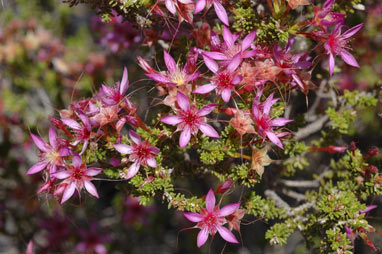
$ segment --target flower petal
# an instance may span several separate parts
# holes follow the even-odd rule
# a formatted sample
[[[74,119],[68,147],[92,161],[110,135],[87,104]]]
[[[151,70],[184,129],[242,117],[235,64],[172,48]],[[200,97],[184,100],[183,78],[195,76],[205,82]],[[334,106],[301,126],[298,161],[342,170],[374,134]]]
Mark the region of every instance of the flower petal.
[[[346,38],[348,38],[352,36],[356,33],[362,28],[364,24],[362,23],[360,24],[355,26],[349,29],[345,32],[343,33],[341,37]]]
[[[47,145],[43,139],[38,136],[31,133],[30,135],[35,144],[39,149],[40,150],[44,152],[48,152],[50,149],[48,145]]]
[[[176,125],[182,122],[183,120],[179,116],[171,115],[170,115],[168,116],[163,117],[159,120],[162,122],[166,124],[172,125]]]
[[[48,164],[49,163],[45,161],[41,161],[35,164],[28,170],[26,174],[28,175],[37,173],[43,170]]]
[[[275,144],[282,149],[284,149],[282,144],[280,140],[273,132],[269,131],[265,131],[265,133],[271,142]]]
[[[230,72],[228,73],[233,73],[241,63],[241,58],[240,53],[239,53],[235,55],[229,63],[227,67],[227,70]]]
[[[225,206],[218,211],[218,216],[220,217],[224,217],[233,213],[239,208],[240,204],[240,202],[236,203],[229,204]]]
[[[125,144],[116,144],[114,145],[113,145],[115,149],[119,152],[123,154],[129,154],[133,153],[133,147]]]
[[[231,95],[231,90],[229,89],[223,89],[222,94],[222,96],[223,102],[224,100],[227,104],[229,102]]]
[[[147,163],[150,167],[155,168],[157,167],[157,163],[155,159],[156,158],[149,158],[148,160],[147,158]]]
[[[207,136],[215,138],[220,138],[220,136],[214,128],[207,124],[203,123],[199,125],[199,128],[201,132]]]
[[[272,120],[271,121],[271,126],[278,126],[278,127],[286,125],[288,123],[294,121],[286,118],[277,118]]]
[[[183,214],[189,221],[194,222],[198,222],[202,221],[203,217],[203,216],[197,213],[191,212],[184,212]]]
[[[144,74],[148,77],[159,83],[169,83],[171,82],[168,78],[161,74],[157,73],[146,73],[148,74]]]
[[[210,58],[217,60],[227,60],[227,56],[220,52],[216,52],[212,51],[213,52],[204,52],[202,53],[203,57],[204,55]]]
[[[131,139],[135,144],[140,145],[141,143],[141,138],[135,131],[131,130],[129,130],[129,135]]]
[[[81,166],[82,162],[82,161],[81,157],[77,154],[75,154],[74,156],[73,154],[72,163],[75,168],[79,168]]]
[[[140,167],[140,164],[137,162],[135,162],[129,167],[128,172],[125,178],[125,179],[129,179],[135,176],[137,173]]]
[[[234,39],[232,34],[230,30],[225,26],[223,28],[223,36],[224,40],[229,48],[231,46],[234,44]]]
[[[57,148],[57,136],[56,132],[51,125],[49,128],[49,141],[51,146],[55,149]]]
[[[94,185],[94,184],[89,181],[84,181],[84,186],[87,191],[93,196],[97,198],[99,198],[99,196],[95,186]]]
[[[197,0],[195,7],[194,15],[195,14],[196,14],[203,10],[204,9],[206,4],[206,0]]]
[[[70,198],[74,193],[76,189],[76,186],[74,182],[71,183],[71,184],[66,187],[62,197],[61,204],[62,204]]]
[[[242,51],[244,51],[250,47],[254,40],[256,36],[256,31],[253,31],[250,33],[243,39],[242,44]]]
[[[200,94],[206,94],[210,92],[216,88],[216,85],[214,84],[205,84],[207,85],[203,85],[194,90],[193,93]]]
[[[174,16],[176,13],[176,8],[173,2],[171,1],[173,0],[165,0],[165,5],[169,12],[170,11]]]
[[[175,72],[177,69],[177,65],[175,61],[171,55],[169,54],[168,53],[168,52],[164,50],[163,53],[164,51],[164,60],[168,70],[170,71],[168,72]]]
[[[219,2],[215,1],[213,2],[214,6],[215,12],[219,19],[227,26],[229,26],[229,22],[228,17],[226,11],[222,5]]]
[[[53,174],[54,177],[60,179],[65,179],[71,176],[70,172],[66,170],[60,170],[62,171],[58,171]]]
[[[206,208],[208,212],[213,212],[215,205],[216,201],[214,193],[212,189],[210,189],[206,196],[205,203],[206,201]]]
[[[238,243],[238,241],[232,232],[228,230],[228,229],[224,227],[219,225],[219,226],[216,227],[216,228],[223,239],[228,242],[234,243]]]
[[[77,130],[81,130],[82,128],[82,126],[76,121],[72,119],[68,118],[61,118],[61,121],[66,125],[72,129]]]
[[[201,108],[197,114],[199,116],[204,116],[210,113],[214,110],[217,105],[218,104],[211,104],[207,105]]]
[[[120,84],[119,91],[120,95],[124,95],[126,91],[127,90],[129,85],[128,76],[127,68],[125,67],[124,66],[123,76]]]
[[[335,61],[334,56],[331,52],[329,55],[329,72],[331,77],[333,74],[334,69],[335,65]]]
[[[85,170],[85,175],[90,176],[95,176],[99,174],[100,172],[101,174],[102,168],[87,168],[86,172]]]
[[[71,150],[67,147],[61,147],[58,152],[61,157],[65,157],[71,155]]]
[[[210,70],[214,73],[216,73],[218,71],[219,67],[218,65],[214,60],[207,56],[203,54],[203,58],[204,62],[208,68]]]
[[[357,61],[353,56],[352,54],[347,51],[343,49],[340,53],[340,55],[344,62],[345,62],[349,65],[356,67],[360,68],[359,67],[359,65]]]
[[[198,232],[197,241],[197,247],[199,248],[203,245],[204,245],[208,238],[209,232],[208,234],[208,229],[209,228],[205,227],[204,228],[203,227],[199,233]]]
[[[263,114],[268,115],[269,113],[271,108],[275,102],[273,99],[273,92],[266,100],[264,103],[263,112]]]
[[[181,133],[179,140],[179,144],[181,148],[185,147],[189,142],[191,137],[191,131],[189,127],[187,125]]]
[[[177,102],[180,108],[184,111],[188,111],[190,108],[190,102],[188,97],[182,93],[181,92],[177,92]]]

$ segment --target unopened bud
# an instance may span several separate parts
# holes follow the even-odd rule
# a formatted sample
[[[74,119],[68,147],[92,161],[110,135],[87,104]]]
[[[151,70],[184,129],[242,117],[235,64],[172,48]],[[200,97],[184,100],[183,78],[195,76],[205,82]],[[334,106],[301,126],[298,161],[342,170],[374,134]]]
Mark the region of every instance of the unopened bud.
[[[345,152],[348,148],[347,146],[343,147],[337,146],[329,146],[327,151],[330,153],[341,153]]]
[[[349,147],[350,151],[354,152],[357,148],[355,143],[353,140],[350,144],[350,149]]]
[[[370,148],[368,152],[368,156],[371,157],[377,155],[379,153],[379,149],[376,147],[374,146]]]

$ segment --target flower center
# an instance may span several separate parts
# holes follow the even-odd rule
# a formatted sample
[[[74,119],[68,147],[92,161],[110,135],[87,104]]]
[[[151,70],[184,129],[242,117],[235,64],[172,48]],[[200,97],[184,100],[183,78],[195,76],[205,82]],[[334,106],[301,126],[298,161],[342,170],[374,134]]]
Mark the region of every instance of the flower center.
[[[52,163],[56,162],[57,161],[59,157],[59,153],[56,151],[52,150],[48,152],[48,154],[47,152],[45,156],[48,161]]]
[[[180,86],[184,84],[185,84],[186,79],[184,71],[178,69],[174,72],[170,74],[170,80],[178,86]]]

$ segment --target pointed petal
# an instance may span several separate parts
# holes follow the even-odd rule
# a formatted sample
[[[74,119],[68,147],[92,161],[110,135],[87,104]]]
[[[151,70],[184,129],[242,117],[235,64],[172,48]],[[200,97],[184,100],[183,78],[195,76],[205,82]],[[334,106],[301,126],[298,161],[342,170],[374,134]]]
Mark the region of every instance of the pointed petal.
[[[195,8],[194,14],[196,14],[203,10],[204,9],[206,4],[206,0],[197,0]]]
[[[131,139],[135,144],[140,145],[141,143],[141,138],[135,131],[131,130],[129,130],[129,135]]]
[[[202,221],[203,217],[203,216],[197,213],[191,212],[184,212],[183,214],[189,221],[194,222],[198,222]]]
[[[353,56],[353,55],[348,52],[349,51],[343,50],[340,53],[340,55],[344,62],[345,62],[349,65],[356,67],[360,68],[359,67],[359,65],[357,61]]]
[[[171,1],[173,0],[165,0],[165,5],[169,12],[170,11],[174,16],[176,13],[176,8],[173,2]]]
[[[103,168],[89,168],[85,171],[85,175],[90,176],[95,176],[101,173],[102,169]]]
[[[209,232],[208,234],[208,229],[209,228],[205,227],[204,228],[203,227],[199,233],[198,232],[197,241],[197,247],[199,248],[203,245],[204,245],[208,238]]]
[[[61,147],[58,152],[61,157],[65,157],[71,155],[71,150],[67,147]]]
[[[229,63],[227,69],[230,73],[233,73],[238,67],[241,63],[241,58],[240,53],[239,53],[235,55]]]
[[[187,125],[181,133],[179,140],[179,144],[181,148],[185,147],[189,142],[191,137],[191,132],[189,127]]]
[[[256,50],[249,50],[242,52],[242,53],[241,57],[244,58],[249,58],[255,56],[257,52]]]
[[[220,52],[203,52],[202,56],[203,55],[216,60],[227,60],[227,56]]]
[[[298,85],[301,89],[304,89],[304,86],[300,79],[296,74],[292,74],[292,77],[293,79]]]
[[[91,131],[91,127],[92,127],[91,123],[88,117],[83,114],[78,114],[78,116],[81,120],[84,125],[88,131]]]
[[[201,124],[200,124],[199,128],[201,132],[207,136],[215,138],[220,138],[220,136],[214,128],[207,124],[203,123]]]
[[[266,100],[264,103],[264,105],[263,114],[268,115],[270,111],[271,108],[275,102],[273,99],[273,92]]]
[[[137,173],[140,167],[140,164],[137,162],[135,162],[129,167],[128,172],[125,178],[128,179],[129,179],[135,176]]]
[[[231,46],[234,44],[234,39],[232,34],[230,30],[225,26],[223,28],[223,36],[224,40],[229,48]]]
[[[208,84],[201,86],[194,90],[193,93],[200,94],[206,94],[210,92],[216,88],[216,85],[214,84]]]
[[[233,78],[232,83],[233,85],[237,85],[243,80],[243,76],[241,75],[237,75]]]
[[[60,179],[65,179],[71,176],[71,174],[66,170],[60,170],[62,171],[58,171],[53,174],[54,177]]]
[[[329,55],[329,72],[331,77],[333,74],[334,69],[335,65],[335,61],[334,56],[331,52]]]
[[[61,121],[66,125],[72,129],[77,130],[81,130],[82,128],[82,126],[76,121],[72,119],[68,118],[62,118]]]
[[[188,111],[190,108],[190,102],[188,97],[182,93],[181,92],[177,92],[177,102],[180,108],[184,111]]]
[[[89,141],[89,139],[86,139],[83,144],[83,146],[81,151],[79,155],[82,155],[85,151],[88,145]]]
[[[117,144],[113,145],[115,149],[119,152],[123,154],[129,154],[133,153],[133,148],[131,146],[124,144]]]
[[[362,23],[360,24],[355,26],[349,29],[345,32],[342,35],[343,38],[348,38],[352,36],[356,33],[362,28],[364,24]]]
[[[215,205],[216,201],[214,193],[212,189],[210,189],[206,196],[206,200],[205,198],[206,204],[206,208],[208,212],[213,212]]]
[[[196,72],[190,75],[187,75],[186,80],[185,78],[185,82],[188,82],[186,83],[193,81],[199,77],[200,76],[200,72]]]
[[[229,23],[228,16],[225,9],[224,8],[219,2],[215,1],[213,2],[214,6],[215,12],[219,19],[227,26],[229,26]]]
[[[284,149],[282,144],[280,140],[273,132],[269,131],[265,131],[266,134],[270,141],[275,144],[282,149]]]
[[[224,89],[222,92],[222,97],[223,101],[227,102],[225,103],[229,102],[231,95],[231,90],[229,89]]]
[[[35,164],[28,170],[26,174],[28,175],[37,173],[43,170],[48,164],[48,162],[42,161],[39,162]]]
[[[219,225],[219,226],[216,227],[219,233],[224,240],[228,242],[234,243],[238,243],[238,241],[232,232],[228,230],[228,229],[224,227]]]
[[[57,148],[57,136],[56,132],[51,125],[49,128],[49,141],[51,146],[55,149]]]
[[[76,189],[76,186],[74,182],[71,183],[71,184],[66,187],[62,197],[61,204],[62,204],[70,198],[74,193]]]
[[[129,85],[128,76],[127,68],[125,67],[124,66],[123,76],[120,84],[119,91],[120,95],[124,95],[127,90]]]
[[[94,185],[94,184],[89,181],[84,181],[84,186],[87,191],[93,196],[97,198],[99,198],[99,196],[95,186]]]
[[[44,152],[48,152],[50,150],[49,146],[45,143],[45,141],[38,136],[31,133],[30,135],[35,144],[39,149],[40,150]]]
[[[218,71],[219,67],[217,63],[209,57],[205,55],[203,55],[203,58],[204,62],[208,68],[209,69],[214,73],[216,73]]]
[[[159,153],[160,151],[160,149],[159,148],[154,146],[150,146],[149,150],[151,150],[149,151],[155,154]]]
[[[256,32],[255,30],[253,31],[246,36],[243,40],[242,45],[242,51],[244,51],[250,47],[254,40],[256,36]]]
[[[82,161],[81,157],[77,154],[75,154],[72,159],[72,163],[75,168],[79,168],[81,166],[82,162]]]
[[[148,160],[147,158],[147,163],[150,167],[155,168],[157,167],[157,163],[155,159],[156,158],[149,158]]]
[[[170,73],[171,72],[175,72],[177,69],[177,65],[175,61],[171,55],[169,54],[168,53],[168,52],[164,50],[163,53],[164,51],[164,60],[167,67]]]
[[[237,203],[235,203],[229,204],[225,206],[218,211],[218,216],[220,217],[224,217],[229,215],[233,213],[239,208],[240,204],[239,202]]]
[[[271,126],[278,126],[278,127],[286,125],[288,123],[294,121],[286,118],[277,118],[272,120],[271,121]]]
[[[213,111],[217,105],[218,104],[211,104],[207,105],[201,108],[197,114],[199,116],[203,116],[207,115]]]
[[[162,121],[164,123],[171,125],[176,125],[182,122],[183,121],[179,116],[171,115],[170,115],[168,116],[163,117],[159,120]]]
[[[168,78],[161,74],[157,73],[147,73],[149,74],[144,74],[148,77],[159,83],[169,83],[171,82]]]

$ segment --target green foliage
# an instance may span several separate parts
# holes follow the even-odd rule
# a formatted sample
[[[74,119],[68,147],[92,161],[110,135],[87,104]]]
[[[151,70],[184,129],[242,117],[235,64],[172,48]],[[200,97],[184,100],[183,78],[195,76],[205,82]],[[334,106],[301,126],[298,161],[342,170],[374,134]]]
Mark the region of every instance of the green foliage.
[[[301,170],[305,168],[305,167],[310,165],[305,156],[305,155],[307,151],[307,148],[304,142],[292,141],[294,142],[289,142],[285,144],[284,154],[288,156],[289,158],[284,161],[283,164],[285,167],[285,171],[283,171],[283,174],[287,176],[291,176],[295,174],[296,170],[297,169]]]
[[[293,233],[296,227],[296,225],[291,219],[287,220],[283,223],[277,223],[272,226],[266,233],[265,238],[269,240],[271,245],[277,244],[282,245],[286,243],[287,242],[287,238]]]
[[[286,210],[282,208],[277,208],[275,205],[275,201],[270,199],[266,198],[265,199],[258,195],[254,192],[251,192],[247,202],[246,205],[247,213],[251,214],[266,221],[283,218],[287,217],[286,216]]]

